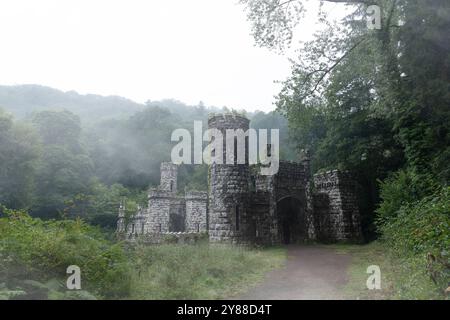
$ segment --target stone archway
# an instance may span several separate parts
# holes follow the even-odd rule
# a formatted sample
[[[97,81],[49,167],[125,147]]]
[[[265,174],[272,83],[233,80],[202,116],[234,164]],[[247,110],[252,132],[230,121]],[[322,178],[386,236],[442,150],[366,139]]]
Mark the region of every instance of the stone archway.
[[[280,242],[286,244],[297,243],[303,241],[306,237],[306,221],[304,211],[302,207],[302,202],[298,199],[292,196],[288,196],[281,199],[277,202],[277,213],[278,231]]]

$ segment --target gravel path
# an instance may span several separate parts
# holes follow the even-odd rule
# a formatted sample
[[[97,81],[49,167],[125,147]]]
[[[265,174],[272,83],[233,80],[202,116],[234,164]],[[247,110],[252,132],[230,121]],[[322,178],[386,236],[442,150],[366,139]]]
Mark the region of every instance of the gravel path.
[[[288,258],[285,268],[274,270],[267,274],[265,280],[260,284],[254,287],[250,288],[247,292],[236,297],[238,299],[250,299],[259,300],[270,299],[277,300],[281,299],[290,300],[306,300],[329,299],[337,300],[344,299],[341,288],[347,281],[347,270],[351,261],[350,255],[346,254],[337,254],[334,250],[318,246],[288,246]]]

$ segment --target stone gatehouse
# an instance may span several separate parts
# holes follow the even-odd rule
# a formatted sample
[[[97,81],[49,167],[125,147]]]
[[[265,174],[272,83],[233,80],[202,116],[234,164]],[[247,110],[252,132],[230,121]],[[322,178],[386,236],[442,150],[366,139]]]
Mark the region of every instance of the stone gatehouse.
[[[272,176],[259,175],[258,170],[247,164],[213,164],[209,166],[208,192],[194,191],[187,191],[180,195],[177,189],[177,177],[178,165],[166,162],[161,164],[161,178],[160,187],[148,190],[148,207],[140,209],[126,224],[123,205],[119,211],[118,232],[131,240],[141,235],[157,236],[172,233],[207,233],[211,242],[251,243],[264,244],[301,243],[306,241],[333,242],[341,241],[359,242],[361,238],[360,217],[355,190],[356,186],[349,173],[334,170],[312,176],[310,172],[309,157],[304,155],[299,162],[280,162],[278,173]],[[218,129],[223,132],[227,129],[238,129],[249,130],[249,120],[244,117],[232,114],[211,115],[208,120],[208,127]]]

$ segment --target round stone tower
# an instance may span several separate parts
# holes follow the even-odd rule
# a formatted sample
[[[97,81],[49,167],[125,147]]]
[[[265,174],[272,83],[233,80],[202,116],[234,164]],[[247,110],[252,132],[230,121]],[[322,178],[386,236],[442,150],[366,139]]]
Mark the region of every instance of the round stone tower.
[[[247,228],[247,213],[249,197],[249,183],[250,181],[248,159],[248,138],[228,138],[229,141],[234,141],[235,146],[231,146],[227,155],[226,138],[227,130],[231,129],[235,131],[241,129],[245,132],[249,129],[249,120],[243,116],[232,114],[221,114],[217,115],[211,115],[208,120],[208,129],[217,129],[223,134],[223,164],[214,162],[210,165],[209,174],[209,238],[211,242],[230,242],[237,243],[243,241],[244,235]],[[236,153],[242,148],[237,148],[237,143],[243,143],[244,147],[244,163],[239,163],[238,158],[243,156]],[[227,163],[227,157],[232,159],[233,164]],[[210,152],[215,153],[215,149]]]

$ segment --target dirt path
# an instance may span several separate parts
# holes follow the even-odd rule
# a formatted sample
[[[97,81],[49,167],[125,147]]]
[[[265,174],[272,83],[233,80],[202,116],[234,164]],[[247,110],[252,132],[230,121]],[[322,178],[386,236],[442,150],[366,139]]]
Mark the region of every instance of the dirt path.
[[[331,249],[318,246],[288,246],[288,259],[285,267],[281,269],[275,270],[267,274],[265,280],[260,284],[252,288],[247,292],[237,297],[239,299],[272,299],[301,300],[306,299],[310,300],[323,299],[344,299],[341,288],[347,281],[347,269],[350,265],[351,257],[347,254],[338,254]]]

